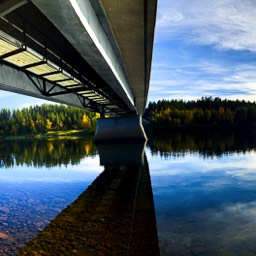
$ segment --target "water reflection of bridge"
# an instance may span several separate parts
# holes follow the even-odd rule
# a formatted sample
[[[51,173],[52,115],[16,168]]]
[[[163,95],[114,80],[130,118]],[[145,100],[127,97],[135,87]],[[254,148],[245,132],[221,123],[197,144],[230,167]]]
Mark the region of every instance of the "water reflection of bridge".
[[[56,255],[56,251],[64,255],[159,255],[158,242],[153,197],[148,166],[146,158],[144,155],[144,145],[134,145],[134,147],[128,146],[129,152],[125,151],[123,144],[122,146],[123,150],[115,151],[115,158],[110,158],[111,148],[105,146],[99,147],[101,163],[106,168],[79,198],[63,211],[33,240],[29,242],[27,246],[20,251],[17,255]],[[126,161],[124,151],[129,158],[129,165]],[[116,144],[112,149],[117,149]]]

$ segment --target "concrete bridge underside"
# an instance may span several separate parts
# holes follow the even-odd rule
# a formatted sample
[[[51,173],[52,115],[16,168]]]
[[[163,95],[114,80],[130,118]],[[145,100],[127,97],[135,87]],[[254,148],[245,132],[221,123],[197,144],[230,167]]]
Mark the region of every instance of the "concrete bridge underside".
[[[110,114],[123,114],[129,112],[143,113],[147,99],[155,22],[156,1],[135,0],[131,1],[114,0],[110,1],[104,0],[57,0],[53,1],[37,0],[5,0],[0,2],[0,28],[1,48],[5,47],[5,43],[10,43],[12,47],[0,52],[2,74],[12,73],[9,79],[6,75],[1,77],[1,89],[8,90],[67,104],[90,109],[94,111],[98,107],[103,108]],[[31,54],[37,57],[29,60],[27,55]],[[55,77],[51,77],[49,73],[55,73]]]
[[[0,89],[15,92],[98,112],[111,116],[140,115],[144,112],[148,94],[156,10],[156,0],[149,1],[145,0],[57,0],[52,1],[38,0],[0,0]]]

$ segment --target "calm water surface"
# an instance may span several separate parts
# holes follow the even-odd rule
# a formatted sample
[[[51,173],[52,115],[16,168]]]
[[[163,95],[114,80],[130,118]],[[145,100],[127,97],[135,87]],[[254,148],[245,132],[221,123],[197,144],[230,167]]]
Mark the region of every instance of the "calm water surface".
[[[203,134],[197,135],[176,133],[171,136],[166,136],[162,138],[155,136],[149,142],[145,150],[149,165],[154,198],[156,217],[161,255],[256,255],[256,140],[254,135],[230,134]],[[99,155],[91,139],[67,139],[12,141],[0,142],[0,255],[15,255],[16,251],[41,230],[63,209],[78,197],[104,169],[100,164]]]
[[[0,204],[0,255],[15,255],[15,252],[40,231],[63,209],[75,200],[102,171],[103,167],[99,165],[99,158],[93,145],[92,140],[86,139],[77,139],[68,139],[34,140],[9,141],[0,143]]]
[[[147,149],[147,154],[149,161],[154,197],[161,255],[256,255],[256,165],[255,136],[251,135],[246,137],[241,134],[217,135],[203,136],[175,134],[171,137],[153,141]]]

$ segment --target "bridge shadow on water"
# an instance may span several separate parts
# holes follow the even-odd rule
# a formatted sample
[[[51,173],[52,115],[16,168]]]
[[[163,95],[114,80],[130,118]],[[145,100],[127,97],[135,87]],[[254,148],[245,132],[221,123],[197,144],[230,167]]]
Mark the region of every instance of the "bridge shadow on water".
[[[69,206],[65,209],[41,232],[22,249],[17,255],[87,255],[98,256],[109,255],[128,256],[137,255],[154,256],[159,255],[158,241],[153,198],[149,169],[145,153],[143,144],[131,144],[107,145],[96,145],[100,155],[100,164],[105,166],[104,170],[84,192]]]

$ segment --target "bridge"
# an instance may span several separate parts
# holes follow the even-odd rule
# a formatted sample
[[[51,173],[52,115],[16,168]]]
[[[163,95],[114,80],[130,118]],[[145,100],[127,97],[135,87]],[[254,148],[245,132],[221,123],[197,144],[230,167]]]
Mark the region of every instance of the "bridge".
[[[0,0],[0,89],[44,99],[85,109],[91,111],[99,112],[102,117],[98,121],[96,136],[97,140],[120,139],[146,139],[141,123],[141,115],[144,111],[148,96],[157,0],[129,0],[56,0],[52,1],[38,0]],[[103,118],[107,115],[112,118]]]

